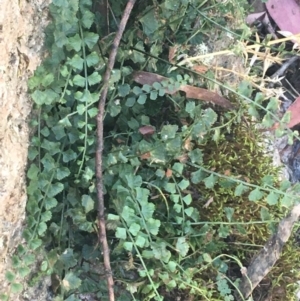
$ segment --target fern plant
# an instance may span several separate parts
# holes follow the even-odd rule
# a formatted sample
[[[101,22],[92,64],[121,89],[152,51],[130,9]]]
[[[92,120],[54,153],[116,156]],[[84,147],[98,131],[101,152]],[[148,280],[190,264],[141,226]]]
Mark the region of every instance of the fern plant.
[[[138,1],[119,48],[115,68],[111,75],[104,122],[103,176],[111,261],[114,273],[116,299],[121,300],[173,300],[177,296],[193,295],[200,300],[231,300],[240,293],[238,288],[240,275],[237,271],[249,262],[255,251],[273,231],[277,222],[297,199],[296,188],[290,193],[290,182],[278,182],[277,173],[259,145],[262,136],[254,127],[252,117],[261,118],[258,110],[268,110],[263,122],[267,127],[273,123],[276,101],[272,99],[266,109],[262,106],[263,96],[259,93],[251,100],[253,92],[247,83],[241,83],[237,90],[229,88],[231,101],[239,104],[238,109],[224,112],[215,107],[186,97],[180,93],[171,94],[167,92],[187,84],[206,87],[210,77],[199,79],[199,74],[184,67],[169,68],[163,47],[181,44],[187,49],[203,40],[209,27],[208,23],[203,24],[202,31],[195,28],[196,8],[208,15],[211,8],[205,1]],[[17,278],[27,276],[39,253],[43,254],[39,273],[30,276],[33,280],[46,274],[51,276],[55,300],[80,300],[79,294],[90,294],[102,300],[106,299],[105,273],[102,263],[102,250],[98,244],[95,177],[95,140],[97,105],[102,86],[102,79],[113,35],[106,32],[116,30],[125,1],[110,1],[110,7],[116,23],[105,22],[103,14],[93,11],[91,0],[55,0],[49,8],[53,21],[46,30],[46,46],[50,53],[28,84],[34,104],[34,116],[32,124],[36,129],[29,148],[27,228],[24,232],[26,246],[19,246],[17,254],[12,258],[14,270],[8,271],[6,277],[11,282],[11,293],[2,294],[1,299],[6,300],[23,289]],[[140,85],[132,82],[132,73],[135,69],[155,72],[169,79],[164,82]],[[293,249],[291,245],[280,264],[298,260],[291,255]],[[223,11],[229,12],[234,8],[230,2],[220,5]],[[275,276],[284,271],[274,269]],[[261,156],[260,163],[254,159],[257,155]],[[293,270],[288,277],[296,277]],[[292,289],[285,294],[291,296]]]

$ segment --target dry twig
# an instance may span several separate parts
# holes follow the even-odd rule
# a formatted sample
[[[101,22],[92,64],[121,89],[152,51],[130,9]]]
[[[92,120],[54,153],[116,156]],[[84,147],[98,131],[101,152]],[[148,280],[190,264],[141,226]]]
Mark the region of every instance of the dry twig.
[[[240,290],[244,297],[244,298],[248,298],[252,292],[255,288],[270,271],[278,259],[279,259],[284,245],[288,240],[290,236],[295,222],[297,222],[299,218],[300,214],[300,204],[296,204],[291,210],[290,214],[279,223],[277,231],[267,242],[256,257],[252,261],[250,265],[247,269],[246,275],[244,276],[240,285]]]
[[[124,11],[119,27],[118,31],[113,42],[112,47],[103,81],[103,89],[100,97],[98,106],[97,125],[97,138],[96,161],[97,194],[98,200],[98,217],[99,239],[100,244],[101,242],[103,253],[104,265],[107,275],[107,280],[109,299],[110,301],[114,301],[114,283],[110,263],[109,249],[106,236],[105,217],[104,199],[103,192],[102,169],[102,162],[103,140],[103,123],[104,113],[109,81],[113,67],[114,65],[118,47],[130,14],[136,0],[129,0]]]

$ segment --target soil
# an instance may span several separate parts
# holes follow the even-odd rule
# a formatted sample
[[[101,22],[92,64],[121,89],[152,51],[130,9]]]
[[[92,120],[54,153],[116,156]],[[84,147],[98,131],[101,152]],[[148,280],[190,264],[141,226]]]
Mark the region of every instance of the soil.
[[[4,278],[5,272],[10,269],[10,257],[21,240],[21,235],[25,217],[26,193],[26,178],[27,152],[29,141],[29,129],[28,122],[31,109],[31,101],[27,93],[27,81],[42,59],[43,32],[48,20],[47,8],[50,0],[32,0],[28,2],[24,0],[1,0],[0,19],[0,292],[7,291],[7,283]],[[13,300],[26,300],[17,298]]]

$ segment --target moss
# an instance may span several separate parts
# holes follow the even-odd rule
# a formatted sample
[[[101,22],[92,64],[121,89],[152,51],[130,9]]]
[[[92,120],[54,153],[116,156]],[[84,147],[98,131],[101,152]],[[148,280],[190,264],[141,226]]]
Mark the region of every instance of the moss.
[[[285,216],[286,210],[279,205],[268,205],[265,197],[257,201],[249,201],[250,190],[239,196],[235,196],[236,183],[227,179],[218,179],[213,188],[209,188],[202,182],[194,187],[201,196],[193,205],[198,209],[202,221],[215,222],[225,222],[232,221],[241,223],[233,225],[226,224],[222,225],[207,226],[206,235],[202,238],[203,250],[213,256],[223,253],[237,256],[242,262],[244,266],[248,266],[252,258],[262,247],[276,229],[275,223],[245,224],[254,221],[262,221],[262,214],[266,212],[270,221],[277,221]],[[263,187],[266,179],[273,181],[273,186],[278,187],[280,183],[278,179],[279,169],[273,166],[271,157],[266,154],[263,142],[264,137],[254,126],[241,122],[232,126],[231,133],[221,135],[222,139],[217,142],[211,141],[204,146],[199,147],[202,151],[205,168],[219,174],[224,175]],[[295,250],[295,246],[292,242],[288,242],[284,249],[283,253],[276,265],[263,281],[260,287],[255,291],[254,295],[261,294],[262,288],[272,296],[272,300],[294,300],[296,286],[289,284],[294,283],[300,278],[296,267],[300,267],[300,261]],[[233,280],[241,277],[239,266],[234,262],[227,262],[229,268],[226,274]],[[228,220],[229,212],[233,212],[232,217]],[[199,227],[198,231],[204,231],[203,227]]]

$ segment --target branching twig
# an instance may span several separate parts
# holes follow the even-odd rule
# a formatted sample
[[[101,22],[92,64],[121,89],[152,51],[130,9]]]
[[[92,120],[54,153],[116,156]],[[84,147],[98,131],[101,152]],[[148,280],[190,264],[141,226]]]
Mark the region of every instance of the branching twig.
[[[99,238],[99,242],[101,243],[103,251],[104,265],[107,275],[108,292],[110,301],[114,301],[114,283],[110,263],[109,249],[106,235],[105,218],[104,201],[103,192],[102,169],[102,162],[103,140],[103,122],[105,105],[108,88],[109,81],[112,69],[114,65],[118,47],[130,14],[136,0],[129,0],[124,11],[119,27],[118,31],[113,42],[112,47],[103,81],[103,90],[99,100],[97,120],[97,138],[96,161],[97,192],[98,200],[98,218]]]

